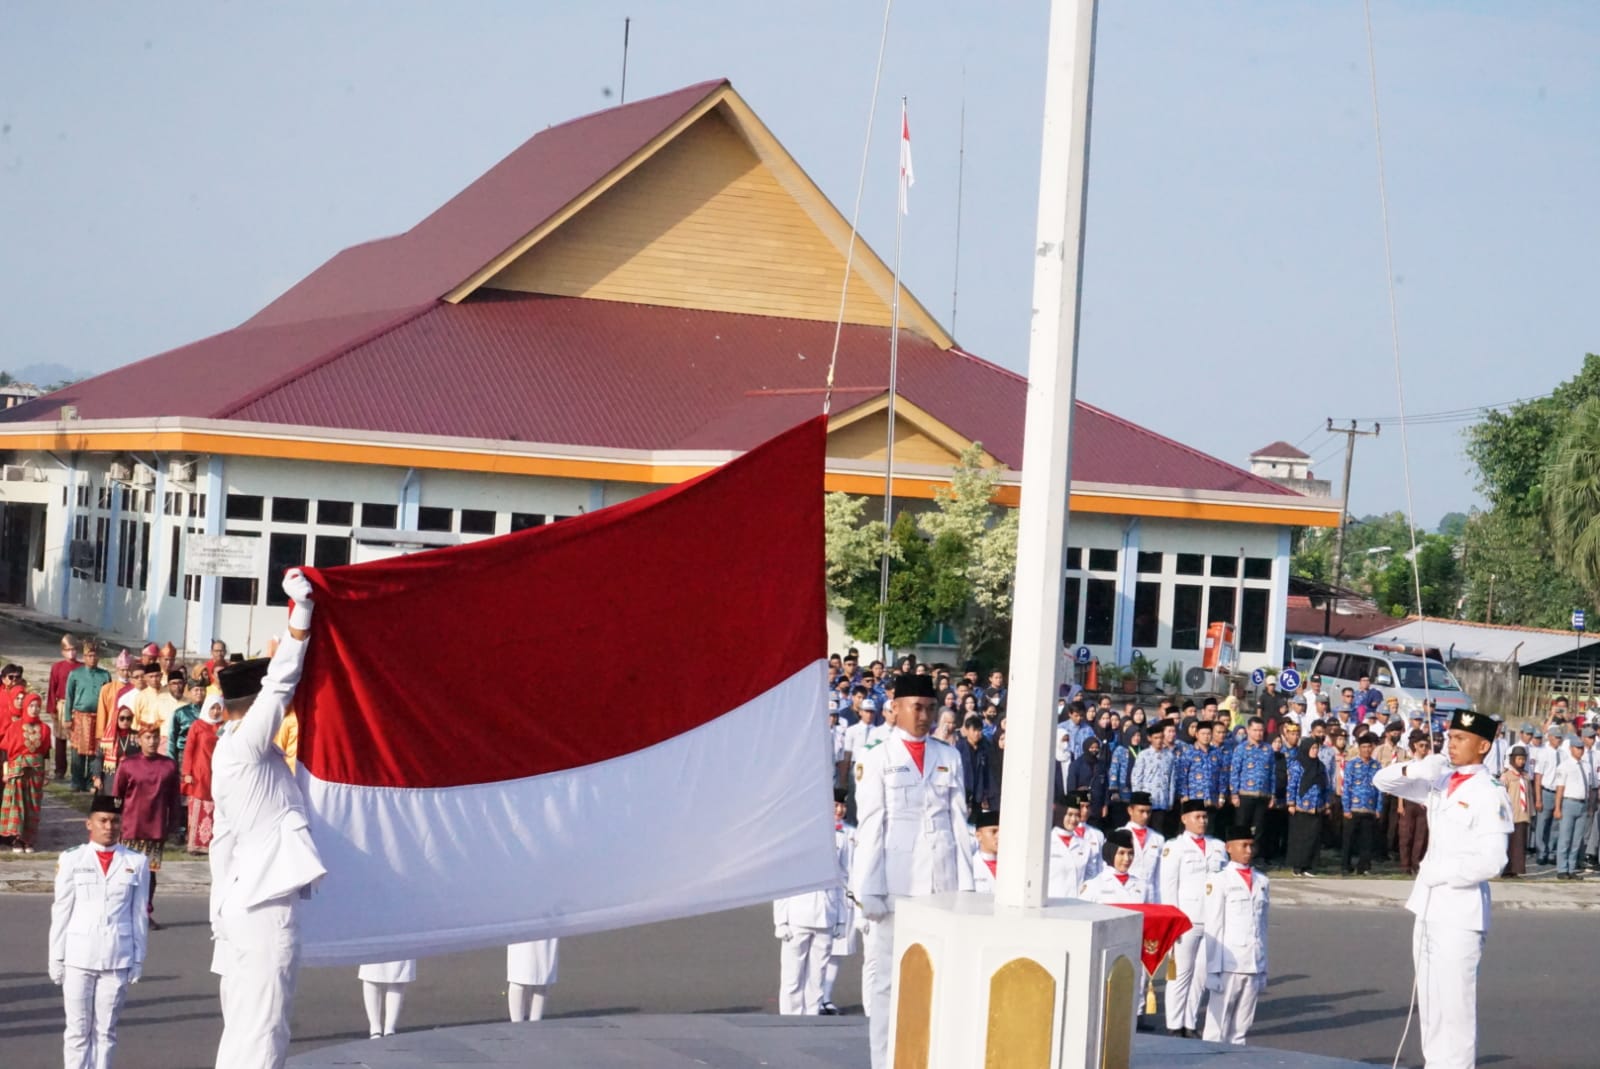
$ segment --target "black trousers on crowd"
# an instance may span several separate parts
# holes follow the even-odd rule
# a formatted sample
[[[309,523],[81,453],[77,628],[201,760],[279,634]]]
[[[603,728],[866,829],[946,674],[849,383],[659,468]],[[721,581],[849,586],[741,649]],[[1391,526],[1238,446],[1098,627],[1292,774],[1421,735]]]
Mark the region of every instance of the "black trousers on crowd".
[[[1255,856],[1264,862],[1267,855],[1266,848],[1267,817],[1269,800],[1266,796],[1256,795],[1241,795],[1240,803],[1235,812],[1235,818],[1240,825],[1250,826],[1254,833]],[[1227,834],[1227,828],[1212,828],[1212,834],[1219,838]]]
[[[1314,866],[1319,845],[1323,817],[1321,813],[1299,810],[1289,815],[1288,840],[1287,850],[1289,867],[1293,872],[1310,871]]]
[[[1354,871],[1360,875],[1367,875],[1370,871],[1376,850],[1378,819],[1373,813],[1354,813],[1344,820],[1342,843],[1342,870],[1346,873],[1352,872],[1352,858],[1354,854]]]

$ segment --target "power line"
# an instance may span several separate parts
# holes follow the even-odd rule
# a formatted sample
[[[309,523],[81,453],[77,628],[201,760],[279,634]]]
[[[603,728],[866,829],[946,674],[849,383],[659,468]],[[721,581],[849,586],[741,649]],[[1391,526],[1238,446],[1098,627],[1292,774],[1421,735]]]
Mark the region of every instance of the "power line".
[[[1357,417],[1357,422],[1403,423],[1410,426],[1472,421],[1489,412],[1505,409],[1517,405],[1550,398],[1553,394],[1549,392],[1543,394],[1470,407],[1401,416],[1397,414]]]

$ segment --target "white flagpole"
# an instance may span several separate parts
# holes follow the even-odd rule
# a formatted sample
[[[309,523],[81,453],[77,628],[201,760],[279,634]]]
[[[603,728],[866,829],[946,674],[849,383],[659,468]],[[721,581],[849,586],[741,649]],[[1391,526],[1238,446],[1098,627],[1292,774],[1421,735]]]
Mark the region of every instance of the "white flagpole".
[[[1049,33],[1027,395],[1008,705],[1008,748],[1001,807],[1005,817],[1006,847],[1000,854],[994,899],[996,910],[1041,908],[1048,897],[1048,842],[1054,793],[1055,705],[1063,671],[1062,616],[1069,495],[1069,458],[1074,407],[1087,175],[1096,0],[1053,0]]]
[[[908,163],[906,98],[902,97],[901,147],[898,156],[900,169],[897,181],[898,194],[893,262],[893,291],[891,301],[890,361],[887,412],[886,460],[883,520],[885,527],[884,545],[880,563],[880,599],[878,637],[879,658],[887,664],[889,655],[886,639],[886,607],[888,598],[892,537],[892,504],[899,332],[900,328],[900,276],[903,221],[908,209],[907,201],[909,180]]]

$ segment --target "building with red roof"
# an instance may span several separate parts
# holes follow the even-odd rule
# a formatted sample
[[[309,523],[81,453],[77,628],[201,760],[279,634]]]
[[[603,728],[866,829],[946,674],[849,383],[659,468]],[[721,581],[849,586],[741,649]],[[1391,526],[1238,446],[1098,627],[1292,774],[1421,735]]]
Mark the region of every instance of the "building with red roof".
[[[253,650],[265,640],[253,609],[282,603],[275,576],[290,564],[340,564],[492,535],[602,507],[706,470],[819,412],[841,311],[827,478],[830,490],[882,495],[886,445],[893,272],[858,239],[845,286],[848,223],[726,81],[709,81],[546,128],[408,231],[343,250],[237,328],[126,365],[0,412],[0,450],[7,451],[0,544],[9,599],[107,631],[173,639],[202,650],[214,635]],[[1338,522],[1337,502],[1305,496],[1088,404],[1079,404],[1074,435],[1072,499],[1075,558],[1068,637],[1124,661],[1134,648],[1194,660],[1209,621],[1238,622],[1243,650],[1263,656],[1281,644],[1289,530]],[[984,463],[1005,466],[997,501],[1016,504],[1026,379],[963,350],[913,295],[901,288],[895,446],[896,498],[930,500],[963,450],[979,445]],[[205,575],[197,538],[231,535],[260,547],[249,575]]]

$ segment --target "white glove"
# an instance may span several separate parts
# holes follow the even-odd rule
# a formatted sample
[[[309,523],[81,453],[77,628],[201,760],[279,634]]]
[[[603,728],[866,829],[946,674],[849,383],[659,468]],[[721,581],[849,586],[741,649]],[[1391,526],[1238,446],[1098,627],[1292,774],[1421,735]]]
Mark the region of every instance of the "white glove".
[[[1268,977],[1266,973],[1257,973],[1254,981],[1257,993],[1264,992],[1267,986]]]
[[[873,895],[864,895],[859,898],[859,904],[863,915],[870,921],[881,921],[889,915],[890,908],[887,896]]]
[[[777,939],[787,942],[791,940],[793,936],[791,926],[786,923],[775,926],[775,935]]]
[[[58,987],[64,983],[65,969],[64,962],[60,961],[53,961],[49,963],[48,974],[50,981]]]
[[[1432,859],[1425,859],[1418,869],[1417,882],[1422,885],[1430,887],[1447,883],[1447,877],[1441,872],[1442,866],[1440,862]]]
[[[1407,776],[1431,781],[1438,778],[1450,769],[1449,757],[1443,753],[1437,753],[1424,758],[1413,761],[1407,771]]]
[[[142,966],[135,966],[129,970],[127,981],[131,984],[137,984],[142,976]]]
[[[289,619],[290,626],[298,630],[305,630],[310,626],[312,609],[312,587],[300,568],[292,568],[285,572],[282,582],[282,589],[295,604]]]
[[[1205,987],[1208,991],[1219,993],[1223,991],[1223,979],[1221,971],[1206,974]]]

